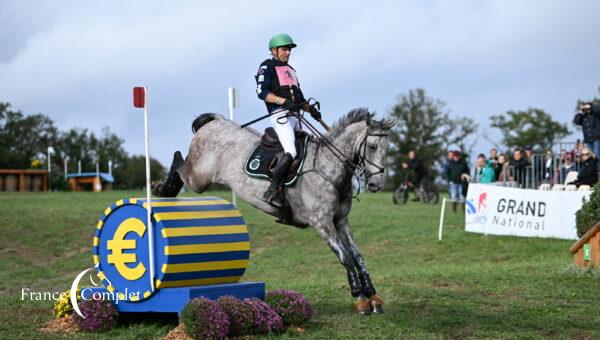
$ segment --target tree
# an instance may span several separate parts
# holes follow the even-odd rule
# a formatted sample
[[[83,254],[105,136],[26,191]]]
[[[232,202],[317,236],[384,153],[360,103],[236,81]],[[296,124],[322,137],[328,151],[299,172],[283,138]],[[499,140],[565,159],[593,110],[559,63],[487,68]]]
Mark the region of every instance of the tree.
[[[58,131],[51,119],[41,114],[25,116],[19,111],[11,111],[9,103],[0,103],[0,168],[29,168],[32,161],[37,158],[39,159],[43,158],[47,151],[48,146],[53,146],[56,142]]]
[[[534,108],[530,108],[525,111],[509,111],[505,114],[490,117],[492,127],[499,129],[501,131],[503,144],[510,148],[531,146],[535,149],[539,149],[549,147],[562,138],[568,136],[570,132],[566,124],[562,124],[553,120],[550,114],[541,109]]]
[[[463,117],[451,117],[449,111],[445,110],[445,103],[428,97],[423,89],[413,89],[406,95],[400,95],[396,104],[390,111],[390,115],[400,119],[390,133],[390,142],[391,146],[389,154],[390,168],[389,183],[391,187],[396,187],[403,179],[405,174],[401,167],[402,163],[407,160],[407,153],[411,150],[415,150],[418,156],[430,172],[430,177],[435,177],[438,172],[434,166],[439,165],[445,160],[445,150],[452,145],[456,146],[465,152],[469,151],[465,144],[467,138],[476,132],[478,126],[472,119]]]
[[[145,160],[145,156],[132,156],[127,159],[117,167],[114,168],[113,173],[115,180],[113,184],[115,189],[141,189],[145,188],[146,183]],[[151,180],[152,182],[161,180],[165,170],[158,160],[152,158],[150,159],[151,175]]]
[[[109,159],[113,162],[113,172],[115,179],[114,188],[143,188],[145,184],[145,158],[141,156],[129,156],[123,147],[124,140],[111,132],[108,127],[103,128],[101,137],[97,137],[86,129],[73,128],[65,132],[60,132],[49,117],[40,114],[25,116],[19,111],[11,111],[9,103],[0,103],[0,168],[29,168],[34,159],[45,159],[48,146],[53,146],[55,154],[52,158],[52,169],[51,188],[56,189],[64,188],[63,161],[69,156],[69,173],[75,172],[77,168],[77,160],[82,162],[82,171],[95,172],[95,165],[96,161],[102,164],[101,171],[105,171]],[[151,159],[151,176],[152,180],[158,180],[164,172],[164,168],[156,159]]]

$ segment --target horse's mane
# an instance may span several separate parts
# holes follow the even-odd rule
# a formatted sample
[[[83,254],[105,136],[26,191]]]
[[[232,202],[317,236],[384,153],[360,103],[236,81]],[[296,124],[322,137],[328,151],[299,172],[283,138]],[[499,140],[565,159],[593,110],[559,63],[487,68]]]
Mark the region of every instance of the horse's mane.
[[[366,121],[374,116],[374,114],[369,112],[367,108],[364,107],[360,108],[356,108],[350,111],[343,117],[333,124],[326,136],[334,139],[343,132],[345,128],[352,124],[359,122]]]

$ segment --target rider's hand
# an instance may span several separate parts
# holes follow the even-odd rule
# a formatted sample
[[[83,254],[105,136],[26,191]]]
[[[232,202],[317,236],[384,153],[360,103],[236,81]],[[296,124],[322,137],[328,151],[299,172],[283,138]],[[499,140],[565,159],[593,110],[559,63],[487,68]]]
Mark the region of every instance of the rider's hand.
[[[321,114],[316,108],[312,107],[311,108],[309,111],[309,112],[313,119],[317,120],[317,121],[321,120],[322,116]]]
[[[283,105],[282,105],[284,109],[285,109],[292,112],[299,112],[300,110],[300,106],[292,101],[293,100],[286,99]]]

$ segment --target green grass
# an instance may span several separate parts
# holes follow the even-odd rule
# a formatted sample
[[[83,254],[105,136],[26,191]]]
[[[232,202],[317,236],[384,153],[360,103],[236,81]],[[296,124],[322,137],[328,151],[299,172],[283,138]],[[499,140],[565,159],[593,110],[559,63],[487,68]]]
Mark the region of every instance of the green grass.
[[[331,251],[312,229],[300,230],[275,223],[274,219],[241,202],[239,207],[250,229],[252,248],[250,265],[243,280],[265,280],[268,289],[283,288],[298,290],[307,296],[314,306],[315,315],[302,335],[291,330],[280,336],[316,338],[479,337],[519,338],[526,337],[600,337],[599,272],[573,269],[569,251],[572,241],[492,236],[466,233],[462,227],[463,215],[449,212],[443,242],[437,242],[437,229],[440,207],[411,202],[404,206],[393,206],[390,193],[362,194],[360,203],[355,203],[350,219],[355,236],[379,293],[386,302],[386,315],[354,316],[345,271]],[[0,337],[48,337],[38,330],[52,318],[51,302],[21,300],[21,289],[26,287],[34,291],[62,291],[67,289],[78,272],[91,266],[91,241],[97,219],[106,207],[120,198],[144,196],[141,192],[112,192],[103,193],[60,193],[0,194]],[[112,338],[160,338],[176,325],[173,320],[142,320],[123,322],[106,335]],[[229,199],[229,192],[209,193]],[[96,337],[84,334],[79,337]]]

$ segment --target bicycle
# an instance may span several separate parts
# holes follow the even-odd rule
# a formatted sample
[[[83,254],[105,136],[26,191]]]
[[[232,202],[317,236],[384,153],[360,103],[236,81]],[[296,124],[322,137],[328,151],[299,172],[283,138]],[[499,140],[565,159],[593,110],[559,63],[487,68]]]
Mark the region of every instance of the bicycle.
[[[435,188],[424,188],[426,185],[423,184],[415,188],[413,184],[406,178],[401,185],[395,190],[392,198],[395,205],[400,203],[405,204],[408,200],[409,192],[411,188],[413,188],[417,197],[424,203],[429,204],[437,204],[439,200],[439,194]]]

